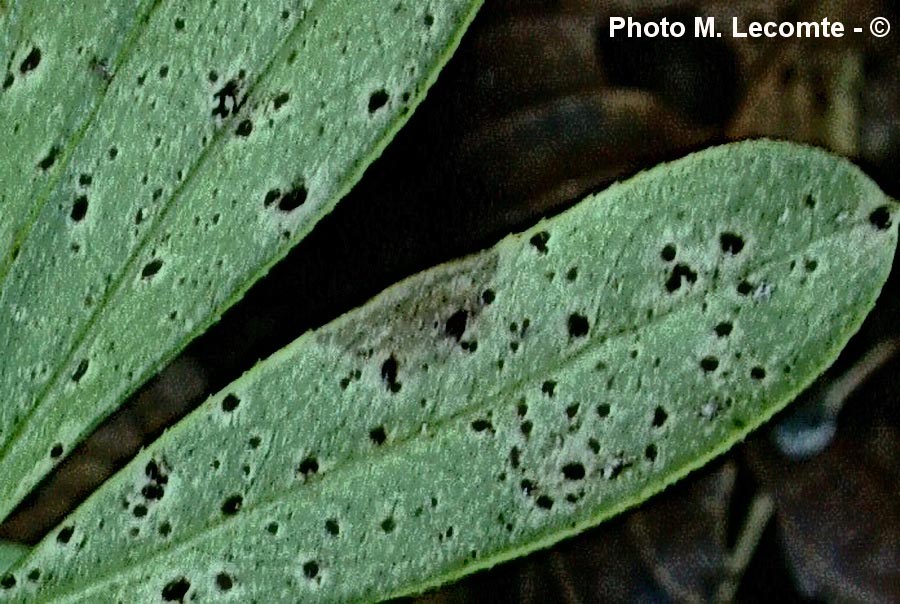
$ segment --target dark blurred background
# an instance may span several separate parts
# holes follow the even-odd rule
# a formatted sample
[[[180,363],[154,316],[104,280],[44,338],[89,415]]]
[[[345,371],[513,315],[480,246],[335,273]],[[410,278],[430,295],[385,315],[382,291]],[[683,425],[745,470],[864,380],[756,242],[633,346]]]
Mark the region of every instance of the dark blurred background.
[[[749,137],[767,136],[822,146],[853,159],[894,198],[900,198],[900,43],[896,30],[881,40],[867,33],[870,19],[881,15],[900,27],[897,3],[864,0],[696,2],[557,0],[488,0],[458,52],[414,117],[345,201],[208,333],[197,341],[92,436],[0,528],[0,537],[32,544],[145,443],[234,377],[301,334],[360,304],[391,283],[434,264],[475,251],[637,171],[711,145]],[[892,275],[873,313],[834,366],[790,408],[727,455],[636,510],[552,548],[478,574],[439,591],[406,602],[808,602],[831,601],[900,602],[900,458],[898,278]],[[735,15],[743,22],[836,19],[867,31],[837,39],[694,39],[691,34],[694,16],[716,16],[721,29]],[[606,28],[610,16],[685,21],[689,33],[680,39],[611,39]]]

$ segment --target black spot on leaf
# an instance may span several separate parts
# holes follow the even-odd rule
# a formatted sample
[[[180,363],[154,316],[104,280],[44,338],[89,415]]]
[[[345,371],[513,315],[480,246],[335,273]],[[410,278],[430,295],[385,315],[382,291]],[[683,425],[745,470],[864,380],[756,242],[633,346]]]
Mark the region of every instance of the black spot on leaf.
[[[283,196],[278,204],[278,209],[283,212],[287,213],[292,211],[304,204],[308,196],[308,190],[303,184],[297,186]]]
[[[557,382],[552,380],[548,380],[543,382],[541,390],[543,394],[547,395],[549,397],[553,397],[555,393],[555,389],[557,385]]]
[[[720,244],[723,252],[732,255],[736,255],[741,252],[744,246],[744,241],[742,237],[733,233],[728,232],[720,234]]]
[[[715,357],[711,356],[707,356],[702,358],[700,362],[700,366],[703,371],[708,373],[714,371],[718,368],[719,364],[719,360]]]
[[[155,276],[159,272],[164,262],[160,259],[154,259],[147,263],[143,268],[141,272],[141,278],[147,280],[148,280]]]
[[[184,577],[180,577],[171,581],[162,588],[161,595],[164,601],[171,602],[183,602],[191,585],[189,581]]]
[[[213,94],[213,99],[215,104],[211,113],[213,117],[217,116],[224,119],[233,114],[237,114],[243,106],[245,99],[239,99],[239,84],[237,79],[231,79],[222,86],[217,92]],[[214,82],[217,77],[213,79],[214,72],[210,72],[210,80]]]
[[[520,450],[515,446],[510,449],[509,458],[510,464],[513,469],[518,469],[520,465]]]
[[[298,472],[302,474],[307,477],[317,473],[319,468],[319,465],[316,457],[310,456],[301,461],[298,467]]]
[[[387,437],[386,432],[384,426],[379,426],[369,431],[369,436],[373,443],[380,446],[385,442]]]
[[[287,92],[282,92],[275,97],[273,101],[273,106],[274,110],[278,110],[289,101],[291,95]]]
[[[565,479],[574,481],[581,480],[585,477],[585,469],[582,463],[573,462],[566,464],[562,467],[562,473]]]
[[[253,128],[252,120],[246,119],[240,122],[237,127],[235,132],[238,136],[245,137],[249,136],[252,132]]]
[[[697,273],[691,269],[687,264],[678,263],[672,270],[668,279],[665,284],[666,289],[669,293],[673,293],[679,289],[682,285],[682,283],[692,284],[696,282],[697,278]]]
[[[869,220],[873,227],[878,230],[886,230],[892,225],[891,216],[887,206],[880,206],[869,215]]]
[[[546,510],[552,509],[554,502],[552,498],[546,495],[540,495],[536,500],[536,505],[540,508]]]
[[[676,247],[672,244],[668,244],[663,247],[661,253],[661,257],[664,261],[669,262],[674,260],[676,256]]]
[[[231,576],[226,573],[219,573],[216,577],[216,584],[219,589],[223,591],[229,591],[233,586],[233,580]]]
[[[60,152],[60,148],[56,146],[52,146],[45,157],[39,161],[38,166],[41,170],[45,171],[50,169],[54,164],[58,157]]]
[[[264,198],[264,207],[268,208],[273,204],[281,197],[281,193],[279,189],[272,189],[267,192]]]
[[[730,335],[733,329],[732,323],[728,322],[721,322],[715,326],[714,331],[718,337],[726,337]]]
[[[62,444],[56,443],[51,447],[50,454],[51,458],[57,459],[57,458],[61,457],[64,451]]]
[[[88,208],[88,199],[84,194],[75,199],[70,214],[71,219],[75,222],[79,222],[85,218]]]
[[[338,536],[340,533],[340,529],[338,521],[334,519],[328,519],[325,523],[325,528],[329,535],[334,536]]]
[[[589,330],[589,321],[584,315],[577,313],[573,313],[569,316],[567,325],[569,335],[574,338],[587,336]]]
[[[64,545],[69,543],[74,532],[74,527],[68,526],[61,529],[57,535],[57,542]]]
[[[34,47],[25,58],[20,65],[20,73],[25,74],[37,68],[41,61],[41,53],[40,48]]]
[[[386,387],[390,392],[395,393],[399,392],[401,388],[401,384],[398,380],[398,376],[399,364],[395,357],[392,355],[383,362],[381,369],[381,375],[386,385]]]
[[[446,321],[445,328],[445,333],[459,342],[463,336],[465,332],[467,324],[468,314],[465,310],[458,310]]]
[[[319,564],[315,561],[308,561],[303,564],[302,568],[304,575],[307,579],[314,579],[319,573]]]
[[[157,462],[152,460],[147,463],[145,470],[145,474],[150,480],[161,484],[165,484],[168,482],[168,478],[166,474]]]
[[[223,503],[221,509],[223,514],[229,516],[237,514],[240,510],[243,504],[243,496],[236,494],[228,497]]]
[[[476,432],[493,431],[493,427],[492,423],[488,420],[484,419],[475,419],[471,424],[472,429]]]
[[[550,234],[546,231],[541,231],[530,238],[529,242],[540,254],[548,254],[548,248],[547,244],[550,238]]]
[[[385,106],[389,99],[389,95],[385,89],[379,89],[371,94],[368,103],[368,110],[371,115]]]
[[[222,410],[229,413],[234,411],[238,407],[240,403],[240,399],[232,393],[227,394],[222,401]]]
[[[71,377],[72,381],[77,383],[83,378],[87,371],[89,367],[89,359],[82,359],[76,368]]]
[[[652,426],[655,428],[659,428],[663,426],[666,422],[668,418],[668,414],[666,410],[661,406],[657,406],[655,410],[652,422]]]
[[[148,500],[160,500],[164,495],[164,488],[159,484],[148,484],[142,487],[141,492],[142,496]]]

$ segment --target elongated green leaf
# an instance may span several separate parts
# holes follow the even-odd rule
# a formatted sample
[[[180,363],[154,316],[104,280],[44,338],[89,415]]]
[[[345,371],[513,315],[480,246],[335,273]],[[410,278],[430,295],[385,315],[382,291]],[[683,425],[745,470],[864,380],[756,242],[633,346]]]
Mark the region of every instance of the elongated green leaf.
[[[821,151],[783,143],[749,142],[710,150],[640,175],[480,254],[417,275],[261,363],[162,437],[88,501],[6,579],[13,602],[101,602],[162,600],[352,602],[413,592],[559,540],[632,505],[721,452],[773,414],[830,364],[874,302],[889,269],[896,241],[892,203],[855,167]],[[36,568],[46,578],[31,584],[21,579]]]
[[[5,144],[0,170],[4,183],[0,208],[0,339],[5,347],[0,362],[0,519],[95,424],[218,316],[334,206],[405,119],[448,56],[479,2],[475,0],[337,2],[306,0],[240,2],[158,1],[141,3],[80,1],[63,3],[31,0],[14,3],[3,20],[2,47],[11,72],[28,65],[0,95]]]

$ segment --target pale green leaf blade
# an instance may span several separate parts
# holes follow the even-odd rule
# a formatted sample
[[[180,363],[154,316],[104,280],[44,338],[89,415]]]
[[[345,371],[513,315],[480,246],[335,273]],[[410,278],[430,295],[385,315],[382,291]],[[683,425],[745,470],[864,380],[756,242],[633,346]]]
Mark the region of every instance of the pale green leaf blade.
[[[639,175],[477,255],[418,274],[316,332],[308,333],[240,378],[149,447],[55,531],[12,573],[12,601],[47,602],[150,601],[184,596],[194,602],[263,601],[342,602],[374,600],[417,591],[552,543],[633,505],[723,451],[782,407],[833,361],[873,304],[890,268],[897,238],[894,204],[854,166],[820,150],[760,140],[712,149]],[[34,568],[48,579],[26,585],[20,578]]]
[[[60,145],[74,145],[0,288],[0,339],[5,347],[0,366],[0,518],[6,514],[62,456],[121,401],[213,321],[335,205],[403,123],[453,49],[480,2],[471,0],[388,3],[376,0],[352,3],[306,0],[246,2],[183,2],[160,2],[138,24],[130,52],[109,77],[108,87],[79,140]],[[45,52],[36,71],[62,59]]]
[[[28,547],[18,543],[0,540],[0,575],[2,575],[10,568],[27,554],[29,550]]]
[[[134,37],[156,3],[150,0],[123,2],[116,0],[78,0],[62,3],[51,0],[21,0],[0,6],[0,57],[2,68],[0,90],[0,158],[0,181],[5,185],[0,192],[0,278],[4,277],[33,221],[62,172],[71,149],[78,143],[107,89],[109,77],[129,55]]]

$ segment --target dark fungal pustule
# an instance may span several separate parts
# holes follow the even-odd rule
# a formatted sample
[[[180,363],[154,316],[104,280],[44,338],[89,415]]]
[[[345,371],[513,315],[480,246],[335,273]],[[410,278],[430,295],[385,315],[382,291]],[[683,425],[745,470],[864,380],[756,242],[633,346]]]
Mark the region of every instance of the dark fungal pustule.
[[[385,89],[379,89],[372,93],[369,98],[368,107],[368,111],[371,115],[388,104],[389,96]]]
[[[381,375],[386,387],[391,393],[395,393],[399,392],[402,386],[398,379],[399,364],[395,356],[392,353],[383,363],[381,369]]]
[[[287,213],[291,212],[303,205],[306,201],[308,197],[308,191],[305,185],[299,184],[286,193],[279,201],[277,206],[280,211]]]
[[[550,238],[550,234],[546,231],[541,231],[530,238],[529,243],[541,254],[547,254],[549,250],[548,245]]]
[[[224,119],[233,114],[238,114],[244,103],[245,99],[240,98],[240,87],[238,79],[231,79],[224,84],[218,91],[213,94],[214,106],[211,112],[212,116]],[[210,80],[214,81],[211,73]]]
[[[678,263],[672,270],[665,284],[665,288],[669,293],[673,293],[681,288],[683,284],[691,285],[697,281],[698,274],[686,264]]]
[[[28,54],[23,60],[20,65],[20,73],[26,74],[34,70],[40,65],[41,59],[41,50],[37,47],[33,47]]]

